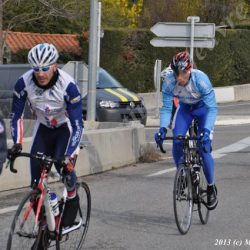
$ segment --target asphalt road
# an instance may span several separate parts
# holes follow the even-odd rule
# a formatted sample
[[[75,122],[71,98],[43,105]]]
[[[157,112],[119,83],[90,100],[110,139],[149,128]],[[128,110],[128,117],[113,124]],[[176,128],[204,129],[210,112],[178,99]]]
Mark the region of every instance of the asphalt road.
[[[218,104],[218,115],[233,115],[246,116],[250,116],[250,101],[243,101],[245,102],[229,103]]]
[[[173,165],[169,150],[166,160],[153,163],[140,163],[104,173],[83,178],[89,185],[92,197],[92,211],[89,229],[83,249],[94,250],[106,249],[111,250],[177,250],[250,249],[250,197],[249,193],[250,165],[250,125],[242,125],[240,126],[226,126],[216,127],[214,138],[214,150],[216,166],[216,182],[219,194],[219,203],[216,210],[212,211],[207,225],[201,225],[197,212],[194,211],[193,222],[187,235],[180,235],[175,224],[172,198],[173,180],[174,176]],[[6,239],[14,212],[4,212],[2,209],[17,205],[26,190],[15,191],[0,193],[0,250],[5,249]],[[152,176],[148,176],[167,169],[171,172]],[[151,130],[147,129],[148,134],[153,134]],[[170,150],[170,145],[166,147]]]

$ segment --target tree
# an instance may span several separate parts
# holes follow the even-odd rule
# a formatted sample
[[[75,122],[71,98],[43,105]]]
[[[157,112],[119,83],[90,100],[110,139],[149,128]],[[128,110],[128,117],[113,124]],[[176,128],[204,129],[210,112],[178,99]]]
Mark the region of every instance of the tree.
[[[103,27],[125,27],[134,28],[138,27],[138,22],[142,12],[143,4],[144,0],[102,0],[102,19]]]
[[[231,12],[236,8],[237,4],[241,3],[244,1],[234,0],[202,0],[202,13],[203,21],[206,22],[210,22],[215,23],[218,25],[222,23],[223,21],[229,17]]]
[[[24,31],[60,33],[70,33],[68,28],[74,25],[78,28],[74,29],[80,32],[81,28],[81,19],[83,19],[83,15],[82,0],[28,0],[30,1],[22,0],[0,0],[0,63],[3,63],[3,55],[4,43],[6,37],[9,31],[13,30],[18,31]],[[54,32],[55,30],[58,31],[58,27],[60,27],[60,32]]]
[[[142,14],[140,18],[139,25],[141,27],[150,27],[156,23],[161,21],[170,22],[186,22],[187,17],[193,15],[200,16],[202,22],[212,22],[218,25],[225,23],[231,22],[236,23],[241,21],[237,12],[242,8],[249,13],[250,7],[250,0],[177,0],[179,1],[171,0],[157,0],[153,1],[149,0],[144,0]],[[242,9],[241,12],[245,12]]]
[[[177,0],[179,1],[171,0],[157,0],[153,1],[149,0],[144,0],[143,8],[141,17],[139,22],[139,26],[142,27],[150,27],[156,23],[161,21],[162,22],[186,22],[186,20],[187,16],[196,15],[198,16],[201,5],[201,1],[199,0]]]

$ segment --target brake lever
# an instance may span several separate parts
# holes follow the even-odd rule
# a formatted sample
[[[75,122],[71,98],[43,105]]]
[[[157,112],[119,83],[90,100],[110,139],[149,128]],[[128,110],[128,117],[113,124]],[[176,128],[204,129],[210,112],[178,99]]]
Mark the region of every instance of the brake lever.
[[[163,145],[162,143],[161,145],[157,145],[160,147],[161,152],[165,154],[166,152],[166,150],[164,150]]]
[[[11,172],[13,173],[17,173],[18,172],[14,167],[14,163],[16,158],[17,157],[10,154],[9,153],[7,157],[8,161],[6,165],[6,169],[7,168],[9,167]]]
[[[14,168],[14,160],[8,162],[10,162],[9,166],[10,164],[10,171],[13,173],[17,173],[18,172],[17,169]]]

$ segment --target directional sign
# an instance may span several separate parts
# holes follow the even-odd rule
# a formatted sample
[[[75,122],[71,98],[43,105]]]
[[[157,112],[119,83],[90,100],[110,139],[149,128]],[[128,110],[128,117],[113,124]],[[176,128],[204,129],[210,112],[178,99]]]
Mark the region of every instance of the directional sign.
[[[173,23],[167,22],[169,23],[163,22],[159,22],[150,28],[151,32],[152,32],[159,37],[189,37],[190,39],[191,31],[191,27],[190,23]],[[195,23],[194,30],[194,38],[214,38],[215,36],[215,24],[213,23]]]
[[[185,48],[190,47],[191,43],[191,42],[189,38],[164,38],[158,37],[160,38],[153,38],[150,42],[151,45],[155,47],[183,47]],[[215,44],[215,39],[195,39],[194,42],[194,47],[199,48],[214,48]]]

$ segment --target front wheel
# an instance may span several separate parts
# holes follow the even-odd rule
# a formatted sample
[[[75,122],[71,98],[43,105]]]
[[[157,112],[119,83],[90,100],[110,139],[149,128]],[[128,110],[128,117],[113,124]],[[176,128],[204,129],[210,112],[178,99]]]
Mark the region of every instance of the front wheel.
[[[181,234],[186,234],[188,231],[191,225],[193,207],[192,188],[191,180],[190,171],[188,168],[183,165],[180,165],[176,173],[174,183],[173,196],[173,200],[175,219],[177,227]]]
[[[82,249],[82,246],[86,236],[89,224],[91,208],[91,198],[90,191],[88,185],[84,182],[80,182],[82,183],[77,183],[77,191],[79,198],[79,208],[78,210],[76,219],[74,224],[77,225],[80,223],[81,226],[75,230],[64,234],[62,230],[62,233],[61,231],[62,237],[60,240],[56,241],[56,249],[59,250],[65,249],[66,250],[70,249],[73,250],[78,250]]]
[[[35,212],[34,205],[35,207],[39,197],[39,193],[37,190],[33,190],[25,196],[21,202],[15,214],[14,218],[12,222],[11,227],[8,238],[7,246],[7,250],[14,249],[39,249],[39,244],[43,244],[41,240],[43,236],[43,231],[35,223]]]

